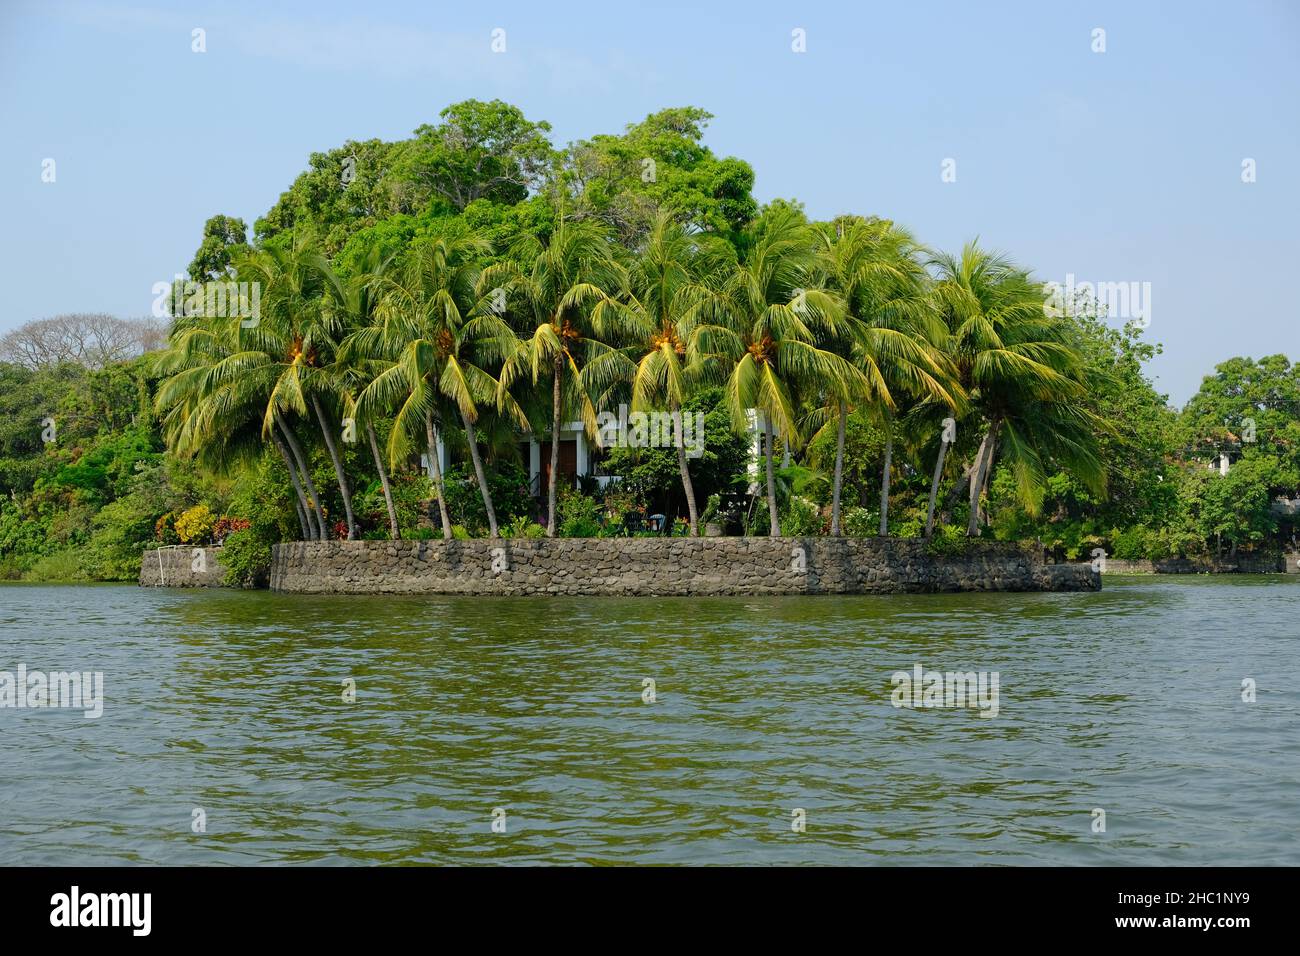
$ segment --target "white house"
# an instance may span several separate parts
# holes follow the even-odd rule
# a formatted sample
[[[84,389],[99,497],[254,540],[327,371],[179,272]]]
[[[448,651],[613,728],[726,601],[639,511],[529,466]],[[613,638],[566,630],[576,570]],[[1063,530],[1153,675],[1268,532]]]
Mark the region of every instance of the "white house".
[[[595,478],[599,487],[603,488],[618,477],[605,474],[600,471],[598,449],[589,439],[581,421],[571,421],[562,424],[560,428],[558,471],[564,481],[578,488],[581,476],[591,476]],[[551,442],[549,436],[539,441],[536,436],[530,435],[520,443],[521,458],[527,463],[531,489],[539,496],[547,494],[549,486],[551,455]]]

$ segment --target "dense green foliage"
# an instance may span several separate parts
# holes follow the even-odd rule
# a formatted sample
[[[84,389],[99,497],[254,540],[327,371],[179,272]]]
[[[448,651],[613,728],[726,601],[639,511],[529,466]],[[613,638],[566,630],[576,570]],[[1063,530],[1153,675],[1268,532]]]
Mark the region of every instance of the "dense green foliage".
[[[547,125],[502,102],[464,101],[401,142],[353,141],[311,156],[308,167],[254,225],[220,214],[206,222],[188,272],[192,281],[258,283],[260,315],[188,313],[173,320],[167,349],[96,370],[69,363],[31,369],[0,363],[0,578],[133,580],[145,547],[223,543],[230,582],[252,586],[264,578],[275,541],[330,538],[696,534],[711,524],[727,533],[927,536],[934,553],[959,552],[971,535],[1040,540],[1060,558],[1080,559],[1097,547],[1124,558],[1233,554],[1295,545],[1296,517],[1277,505],[1300,487],[1300,369],[1282,355],[1225,360],[1181,411],[1171,408],[1144,371],[1160,347],[1086,308],[1052,312],[1028,270],[972,244],[953,257],[928,250],[891,220],[853,215],[812,223],[796,202],[754,203],[750,165],[702,145],[709,114],[691,107],[662,110],[625,129],[555,149]],[[599,445],[598,415],[619,410],[704,417],[703,446],[688,453],[684,437],[601,448],[599,473],[548,493],[528,471],[526,440],[538,442],[545,472],[560,442],[554,422],[583,422],[589,447]],[[444,474],[434,439],[449,448],[453,464]]]

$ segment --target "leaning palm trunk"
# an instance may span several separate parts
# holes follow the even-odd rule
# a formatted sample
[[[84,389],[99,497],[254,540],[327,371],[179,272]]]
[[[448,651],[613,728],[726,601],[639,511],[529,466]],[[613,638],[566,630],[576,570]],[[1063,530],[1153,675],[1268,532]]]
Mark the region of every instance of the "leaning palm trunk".
[[[888,537],[888,517],[891,476],[892,452],[892,421],[887,427],[888,429],[884,452],[884,459],[882,475],[881,506],[879,533],[881,537]]]
[[[484,504],[489,525],[490,537],[495,538],[499,537],[497,522],[494,508],[477,444],[474,424],[462,409],[462,420],[472,461]]]
[[[302,487],[292,459],[281,437],[273,430],[271,434],[273,442],[283,459],[289,474],[290,480],[295,492],[295,505],[299,522],[304,540],[314,536],[314,528],[309,527],[308,517],[310,513]]]
[[[676,430],[676,446],[678,461],[689,517],[689,533],[691,537],[699,537],[699,523],[697,507],[684,444],[682,416],[680,405],[674,401],[670,406]]]
[[[781,529],[775,494],[775,484],[773,466],[773,449],[774,437],[770,418],[765,415],[765,433],[766,441],[765,455],[766,481],[770,526],[769,536],[781,537]]]
[[[306,514],[307,514],[301,502],[295,499],[295,509],[300,525],[303,541],[309,537]]]
[[[927,540],[932,536],[934,525],[934,519],[938,488],[941,479],[948,442],[941,438],[939,449],[928,502],[927,518],[924,535]]]
[[[444,494],[443,482],[432,415],[426,413],[426,433],[428,448],[429,476],[433,485],[439,509],[442,532],[445,540],[451,540],[452,536],[451,524]]]
[[[840,536],[841,498],[843,463],[846,432],[847,409],[845,403],[839,402],[838,408],[837,440],[833,480],[831,525],[830,532],[831,536]]]
[[[982,468],[988,445],[988,433],[982,439],[968,474],[967,493],[969,505],[968,528],[967,533],[969,537],[977,534],[979,526],[978,501]]]
[[[977,460],[979,456],[964,468],[962,475],[959,480],[955,482],[952,488],[946,497],[943,506],[940,510],[938,517],[938,524],[947,524],[951,522],[952,514],[963,495],[967,493]]]
[[[306,522],[306,538],[320,540],[324,538],[323,525],[318,519],[314,498],[304,490],[304,485],[299,476],[304,474],[300,460],[287,441],[289,433],[286,425],[278,417],[272,433],[282,451],[287,454],[286,463],[289,469],[292,484],[301,499],[300,506],[303,510]],[[285,435],[281,439],[274,429]]]
[[[347,540],[355,539],[356,528],[349,488],[341,457],[333,437],[332,430],[321,406],[318,396],[312,395],[312,402],[322,433],[333,464],[344,507],[347,529]]]
[[[990,424],[989,429],[982,442],[971,478],[970,491],[970,515],[967,534],[972,537],[979,535],[982,518],[980,502],[986,481],[991,475],[996,442],[996,433],[999,425],[995,418]]]
[[[281,428],[302,476],[308,498],[318,523],[318,536],[320,540],[327,540],[329,536],[323,505],[312,478],[301,446],[292,430],[277,412],[277,420]]]
[[[557,475],[559,459],[561,400],[563,365],[563,355],[558,355],[555,361],[553,380],[552,439],[550,470],[548,485],[547,537],[555,537],[556,531]]]
[[[366,425],[370,445],[380,480],[385,500],[390,526],[390,533],[393,540],[401,538],[391,490],[387,472],[384,466],[376,435],[372,424]]]

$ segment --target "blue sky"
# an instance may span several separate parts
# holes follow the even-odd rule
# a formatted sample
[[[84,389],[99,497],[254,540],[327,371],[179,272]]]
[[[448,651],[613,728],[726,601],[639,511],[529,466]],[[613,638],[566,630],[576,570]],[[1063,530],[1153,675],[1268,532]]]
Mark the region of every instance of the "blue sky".
[[[308,155],[352,138],[401,138],[458,99],[500,97],[553,124],[557,143],[621,128],[666,105],[698,105],[716,114],[706,140],[719,155],[738,155],[754,165],[757,198],[797,197],[816,218],[851,212],[885,215],[907,225],[932,246],[954,250],[971,237],[1011,254],[1046,280],[1151,282],[1150,337],[1166,347],[1151,369],[1175,402],[1186,400],[1215,363],[1232,355],[1300,354],[1300,310],[1288,291],[1298,267],[1300,202],[1300,3],[706,3],[222,3],[0,2],[0,275],[5,293],[0,332],[32,319],[76,310],[148,315],[153,286],[187,265],[207,217],[220,211],[254,221],[305,166]],[[506,30],[506,53],[490,52],[492,29]],[[205,29],[207,52],[191,52],[191,30]],[[791,52],[791,31],[806,30],[806,54]],[[42,160],[56,160],[56,182],[42,183]],[[1257,182],[1241,182],[1245,158],[1255,159]],[[1105,29],[1105,53],[1092,52],[1094,28]],[[956,182],[942,182],[942,162],[956,161]]]

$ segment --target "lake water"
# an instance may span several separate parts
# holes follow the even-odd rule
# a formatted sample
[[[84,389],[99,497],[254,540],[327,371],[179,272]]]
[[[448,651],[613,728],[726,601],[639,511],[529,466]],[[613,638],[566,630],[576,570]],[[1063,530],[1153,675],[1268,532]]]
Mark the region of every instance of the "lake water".
[[[98,720],[68,709],[0,708],[0,864],[524,863],[901,864],[1300,864],[1300,674],[1300,577],[1107,577],[1101,593],[674,599],[320,597],[249,592],[22,585],[0,586],[0,671],[103,671],[106,700]],[[930,670],[998,672],[998,710],[893,707],[891,675],[919,664]],[[1258,685],[1255,703],[1241,700],[1247,677]],[[1094,809],[1105,810],[1105,832],[1094,832]],[[355,681],[355,702],[344,701],[346,680]]]

